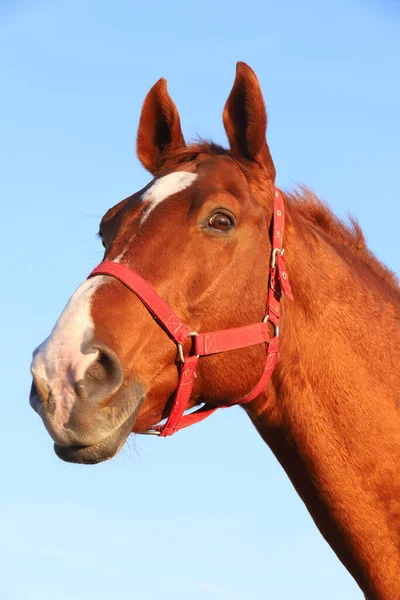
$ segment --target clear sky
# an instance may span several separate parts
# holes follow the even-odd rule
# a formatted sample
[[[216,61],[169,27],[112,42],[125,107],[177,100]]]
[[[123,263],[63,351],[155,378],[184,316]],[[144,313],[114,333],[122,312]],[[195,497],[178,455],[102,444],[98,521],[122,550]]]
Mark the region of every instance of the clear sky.
[[[360,591],[320,535],[279,465],[239,407],[224,412],[167,440],[143,437],[132,439],[115,460],[93,467],[68,465],[55,458],[50,438],[28,404],[30,353],[47,336],[71,293],[100,259],[103,251],[96,235],[99,219],[107,209],[151,180],[134,155],[136,129],[142,101],[150,86],[161,76],[168,78],[170,92],[180,111],[184,133],[189,139],[197,134],[226,143],[220,115],[234,78],[236,60],[247,61],[259,75],[269,112],[269,140],[278,173],[277,184],[286,190],[300,181],[310,186],[343,217],[350,211],[358,216],[372,250],[395,271],[399,271],[399,197],[400,131],[399,108],[400,10],[396,0],[324,2],[320,0],[254,1],[223,0],[140,2],[129,0],[1,0],[0,5],[0,184],[2,227],[1,346],[2,413],[0,472],[0,600],[154,600],[201,600],[362,600]]]

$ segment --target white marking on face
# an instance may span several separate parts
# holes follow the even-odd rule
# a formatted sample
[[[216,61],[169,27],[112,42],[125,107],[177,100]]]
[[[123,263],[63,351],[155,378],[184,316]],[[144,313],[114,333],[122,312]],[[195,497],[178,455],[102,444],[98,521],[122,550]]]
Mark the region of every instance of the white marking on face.
[[[146,190],[141,197],[141,200],[149,203],[144,210],[141,219],[141,224],[143,224],[149,215],[154,209],[159,204],[167,198],[189,187],[197,178],[197,174],[183,171],[177,171],[164,176],[156,180],[150,188]]]
[[[97,359],[98,351],[86,354],[82,351],[82,345],[93,338],[94,326],[91,316],[91,305],[94,292],[110,278],[106,276],[97,276],[87,280],[81,284],[72,296],[56,324],[50,336],[35,350],[31,367],[32,375],[46,383],[55,403],[55,411],[53,421],[56,426],[63,427],[69,420],[76,396],[74,384],[83,378],[87,368]]]
[[[158,179],[144,192],[140,198],[142,202],[146,204],[140,219],[140,226],[144,223],[149,215],[155,207],[168,197],[179,192],[188,187],[194,182],[197,177],[197,174],[182,171],[178,171],[165,176]],[[134,237],[133,235],[119,255],[111,260],[116,263],[121,263]]]

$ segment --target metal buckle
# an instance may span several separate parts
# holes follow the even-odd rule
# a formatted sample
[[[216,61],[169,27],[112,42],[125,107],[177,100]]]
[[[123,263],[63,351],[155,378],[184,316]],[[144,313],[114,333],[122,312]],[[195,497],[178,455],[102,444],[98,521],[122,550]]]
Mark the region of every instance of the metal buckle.
[[[157,430],[153,429],[149,429],[149,430],[141,432],[140,431],[140,435],[154,435],[159,436],[161,432]]]
[[[185,360],[183,351],[183,347],[181,343],[177,342],[178,355],[178,359],[183,365],[185,362]]]
[[[274,331],[274,337],[280,338],[279,337],[279,326],[271,322],[272,327],[273,325]],[[269,314],[268,314],[266,315],[265,315],[262,321],[262,323],[265,323],[269,321]]]
[[[279,248],[275,248],[272,250],[271,259],[271,269],[274,269],[276,265],[276,257],[277,253],[280,253],[282,257],[284,254],[284,247],[281,251]]]
[[[184,354],[183,350],[183,347],[181,343],[177,342],[178,355],[178,359],[183,365],[185,362]],[[189,333],[189,337],[197,336],[198,334],[197,332],[193,331]],[[198,359],[199,357],[199,355],[195,355],[197,356]]]

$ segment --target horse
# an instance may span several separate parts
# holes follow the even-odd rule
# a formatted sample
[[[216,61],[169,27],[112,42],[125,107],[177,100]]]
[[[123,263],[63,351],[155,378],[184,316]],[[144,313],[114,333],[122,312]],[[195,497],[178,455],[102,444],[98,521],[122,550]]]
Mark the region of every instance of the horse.
[[[98,231],[105,249],[103,261],[75,291],[48,338],[35,350],[31,368],[33,379],[30,402],[52,437],[56,454],[65,461],[93,464],[115,456],[131,432],[169,435],[208,416],[218,408],[241,404],[259,433],[280,462],[325,539],[370,600],[400,600],[400,487],[399,306],[399,288],[395,276],[368,250],[358,222],[344,223],[307,188],[285,193],[275,187],[275,168],[266,138],[267,114],[259,81],[250,66],[238,62],[234,83],[223,112],[223,122],[229,143],[229,150],[206,140],[185,145],[179,114],[162,78],[149,90],[142,108],[137,137],[137,157],[154,178],[144,188],[107,210]]]

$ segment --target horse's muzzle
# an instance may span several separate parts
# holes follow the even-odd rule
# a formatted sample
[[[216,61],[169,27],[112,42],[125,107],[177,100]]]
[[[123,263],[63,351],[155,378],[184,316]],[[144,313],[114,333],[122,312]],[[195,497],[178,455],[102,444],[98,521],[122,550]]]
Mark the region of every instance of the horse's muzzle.
[[[56,454],[62,459],[70,462],[93,463],[109,459],[117,453],[131,431],[138,412],[145,396],[143,387],[137,382],[125,381],[121,363],[115,353],[103,343],[92,342],[83,350],[86,361],[84,370],[72,362],[68,364],[64,361],[58,377],[57,370],[57,359],[48,364],[45,352],[36,354],[32,364],[33,381],[30,396],[30,404],[42,419],[44,424],[55,443]],[[77,373],[81,374],[79,378],[73,376]],[[58,361],[63,361],[61,356]]]

